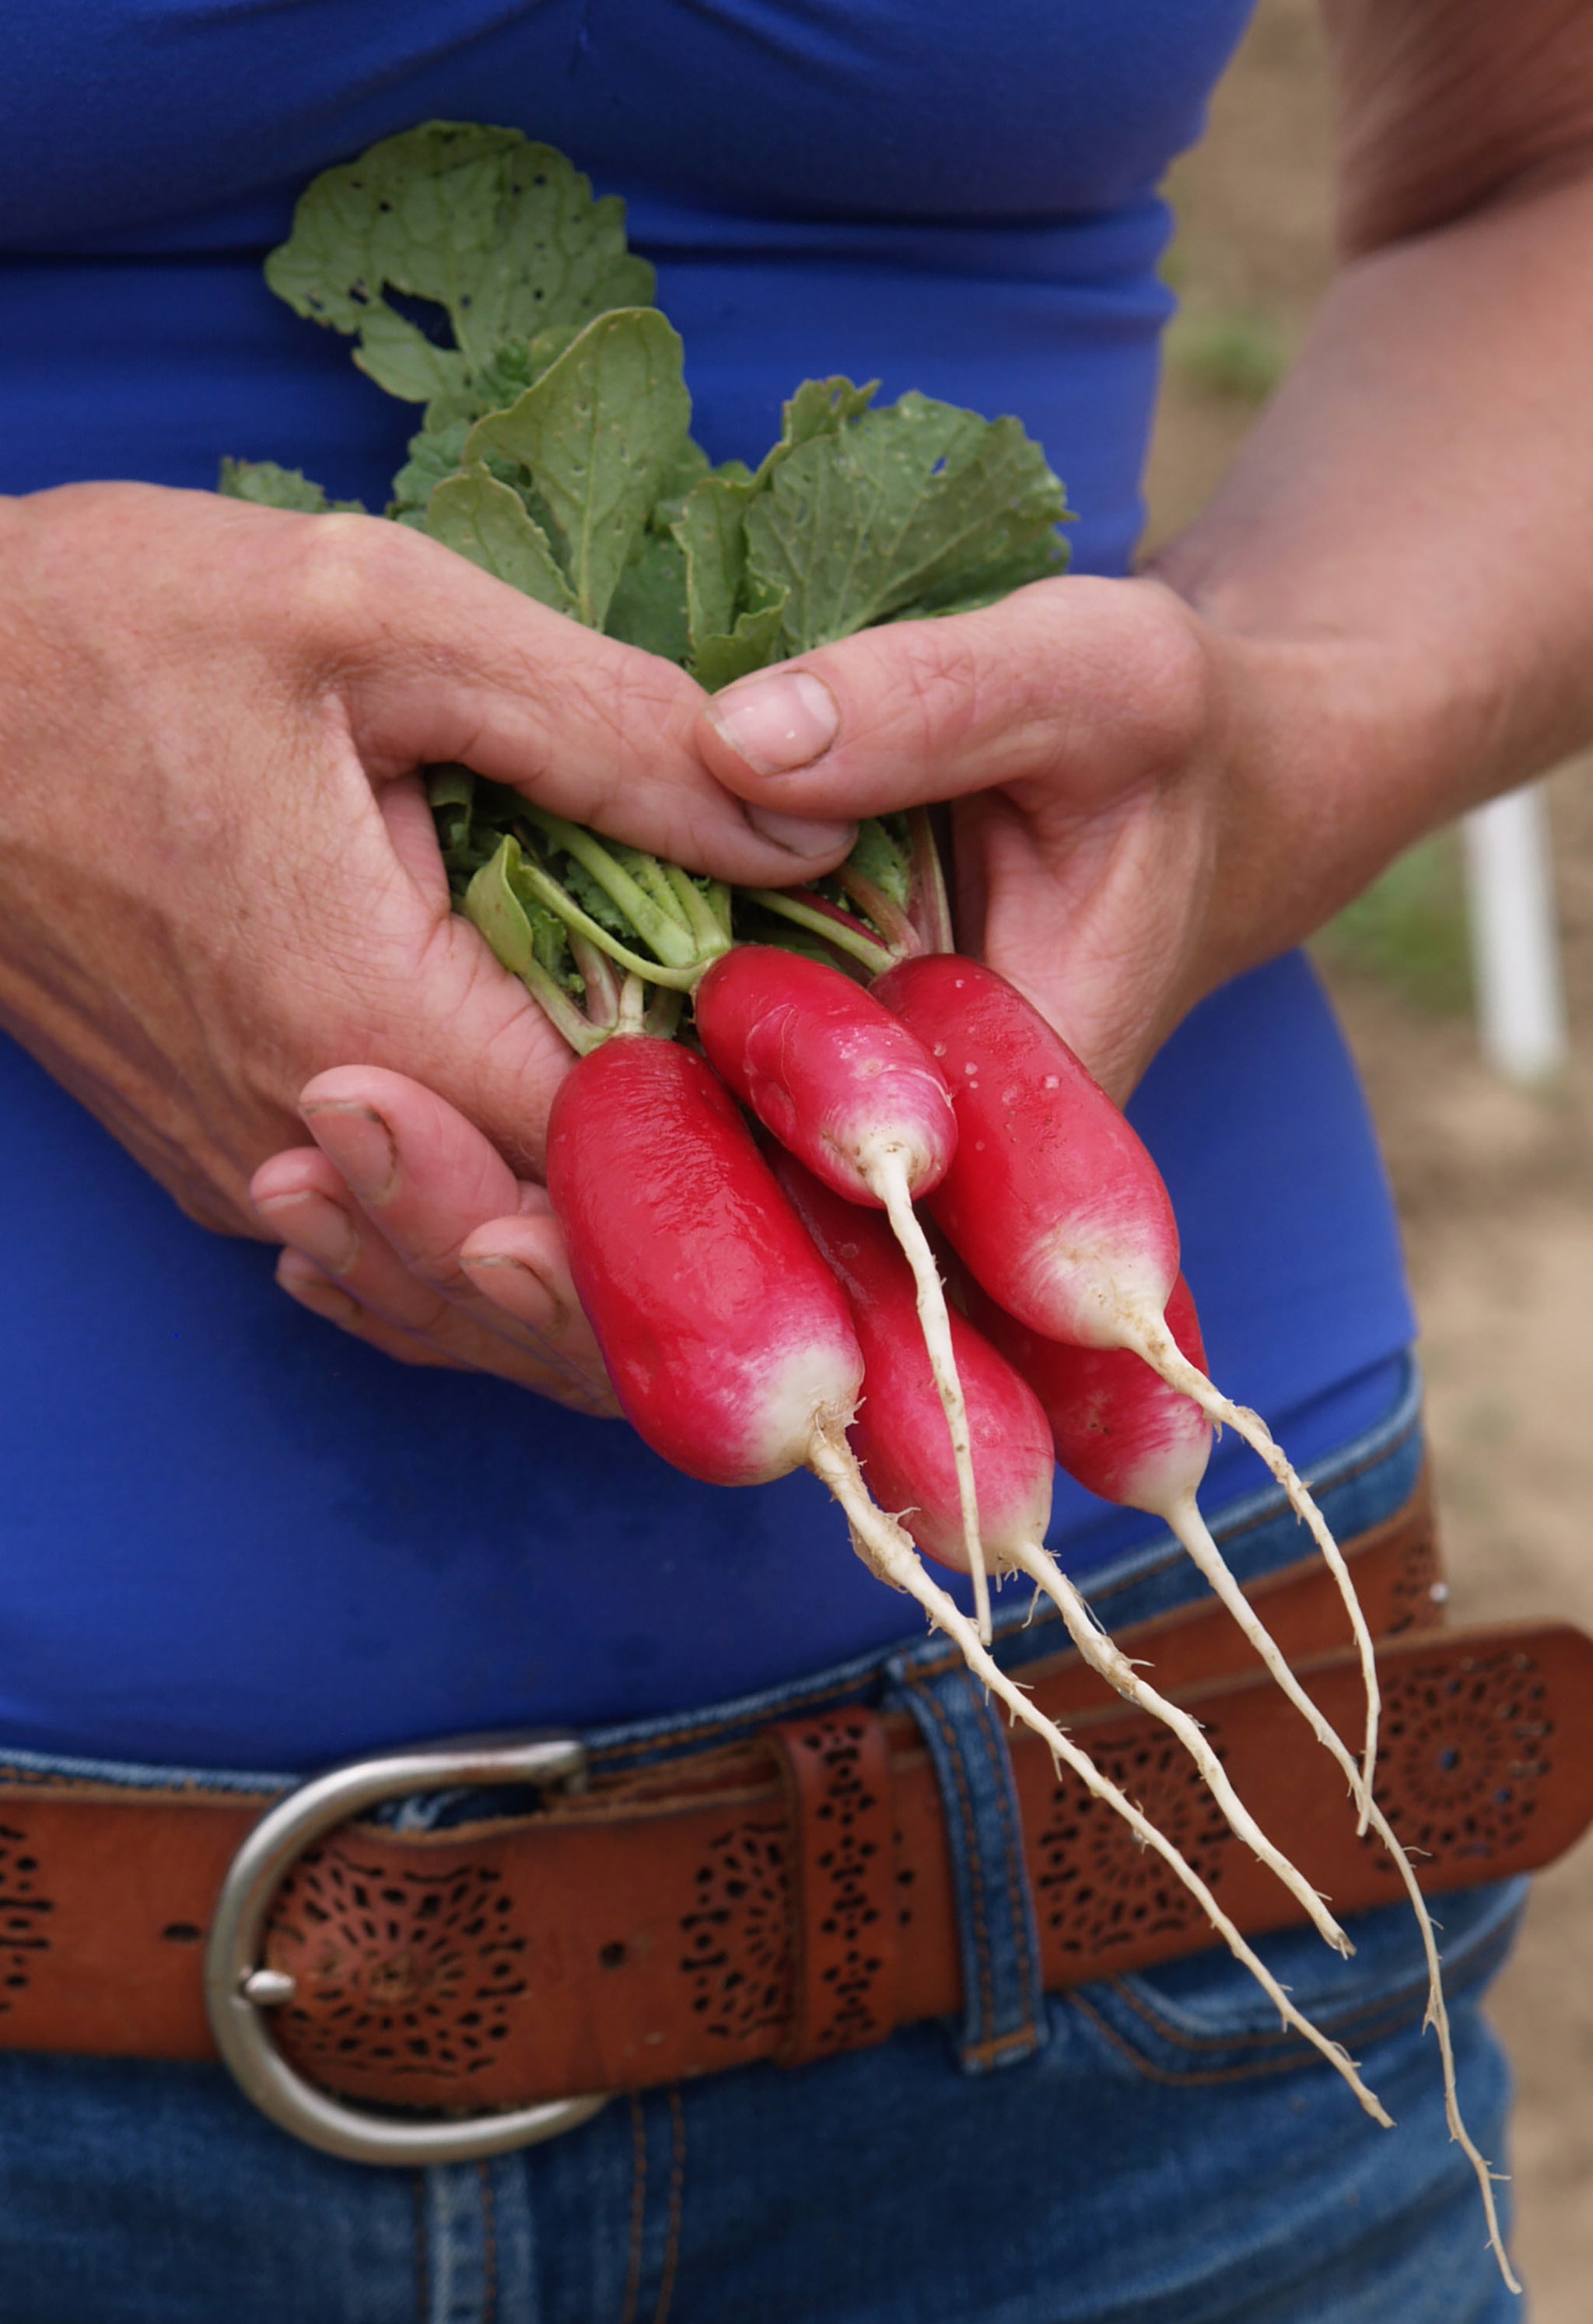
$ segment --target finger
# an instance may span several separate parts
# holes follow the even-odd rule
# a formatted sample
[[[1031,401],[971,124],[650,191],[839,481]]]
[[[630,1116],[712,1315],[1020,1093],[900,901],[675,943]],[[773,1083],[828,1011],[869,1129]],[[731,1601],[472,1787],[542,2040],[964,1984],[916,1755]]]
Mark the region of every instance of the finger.
[[[314,1077],[300,1093],[299,1111],[311,1134],[386,1238],[415,1271],[444,1288],[467,1292],[471,1286],[458,1268],[457,1252],[465,1236],[483,1221],[518,1210],[520,1184],[491,1141],[455,1107],[411,1077],[377,1066],[339,1067]]]
[[[875,815],[996,788],[1037,782],[1064,785],[1073,812],[1174,767],[1191,750],[1208,713],[1201,633],[1183,603],[1156,582],[1079,579],[1037,583],[978,613],[870,629],[738,682],[703,706],[696,731],[704,761],[719,781],[750,802],[796,816]]]
[[[288,1248],[277,1262],[276,1279],[281,1290],[308,1311],[393,1359],[410,1366],[460,1370],[469,1368],[386,1323],[366,1308],[340,1286],[329,1280],[312,1260]]]
[[[437,1094],[405,1076],[372,1067],[349,1067],[318,1076],[301,1094],[301,1111],[319,1146],[410,1270],[469,1306],[479,1297],[534,1332],[566,1361],[597,1381],[604,1378],[602,1360],[575,1291],[562,1235],[543,1188],[518,1180],[483,1134]],[[497,1231],[483,1236],[484,1222],[493,1222]]]
[[[278,1279],[290,1293],[353,1333],[411,1363],[424,1361],[486,1373],[594,1415],[610,1416],[617,1410],[602,1371],[591,1374],[537,1331],[496,1310],[486,1322],[411,1276],[369,1223],[357,1221],[327,1191],[316,1186],[292,1196],[278,1192],[261,1204],[262,1216],[292,1245],[279,1263]],[[331,1165],[318,1153],[307,1168],[331,1172]]]
[[[400,775],[424,762],[459,761],[609,835],[732,881],[765,885],[806,878],[841,861],[852,842],[851,816],[792,824],[761,817],[714,780],[694,745],[695,722],[704,698],[699,686],[675,664],[605,637],[539,604],[416,530],[357,517],[328,516],[305,531],[296,567],[295,617],[351,717],[355,743],[373,775]]]
[[[570,1270],[563,1233],[540,1189],[524,1188],[520,1214],[493,1220],[477,1228],[461,1247],[460,1263],[481,1295],[511,1314],[546,1331],[585,1371],[602,1374],[603,1357],[580,1305]],[[552,1321],[544,1321],[551,1305]]]
[[[317,1147],[274,1156],[256,1173],[251,1190],[260,1219],[358,1303],[451,1359],[543,1393],[557,1380],[561,1395],[592,1408],[612,1409],[606,1375],[562,1263],[562,1245],[552,1222],[529,1262],[515,1258],[517,1300],[493,1300],[472,1273],[460,1270],[453,1251],[428,1253],[435,1276],[416,1270],[409,1251],[391,1240],[378,1198],[404,1179],[396,1144],[384,1120],[370,1109],[351,1105],[334,1113],[336,1145],[355,1157],[356,1172],[378,1199],[368,1213],[358,1206],[334,1155]],[[500,1178],[511,1202],[518,1194],[512,1176],[488,1148],[483,1177]],[[381,1087],[364,1068],[358,1087]],[[412,1196],[404,1198],[411,1219],[419,1206]],[[539,1262],[550,1280],[534,1272]]]

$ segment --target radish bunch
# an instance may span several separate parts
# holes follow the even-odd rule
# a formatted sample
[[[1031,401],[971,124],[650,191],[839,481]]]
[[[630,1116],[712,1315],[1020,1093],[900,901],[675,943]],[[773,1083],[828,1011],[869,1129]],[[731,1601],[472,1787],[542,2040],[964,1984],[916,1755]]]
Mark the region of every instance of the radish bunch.
[[[1124,1657],[1045,1548],[1054,1459],[1101,1496],[1165,1520],[1348,1780],[1360,1815],[1392,1854],[1423,1930],[1451,2130],[1475,2167],[1503,2267],[1490,2173],[1461,2123],[1433,1928],[1411,1865],[1371,1792],[1377,1701],[1370,1639],[1342,1556],[1305,1489],[1260,1422],[1211,1384],[1166,1189],[1136,1135],[1054,1031],[1011,985],[983,966],[944,953],[900,960],[866,991],[837,968],[769,946],[743,945],[720,955],[695,987],[695,1028],[705,1055],[648,1034],[635,999],[562,1084],[549,1126],[548,1192],[567,1235],[573,1274],[627,1416],[650,1446],[687,1473],[721,1485],[769,1481],[805,1466],[824,1480],[846,1514],[856,1549],[879,1578],[914,1597],[990,1689],[1171,1868],[1292,2026],[1335,2067],[1376,2121],[1390,2121],[1348,2055],[1300,2012],[1180,1851],[1002,1670],[989,1651],[984,1566],[1024,1574],[1055,1603],[1080,1655],[1128,1700],[1164,1721],[1189,1752],[1230,1827],[1284,1884],[1324,1939],[1342,1954],[1353,1948],[1323,1901],[1249,1813],[1200,1729]],[[1195,1501],[1214,1429],[1227,1420],[1255,1445],[1328,1556],[1354,1622],[1367,1682],[1367,1741],[1360,1766],[1312,1702],[1223,1561]],[[970,1277],[976,1323],[951,1308],[914,1201],[922,1201]],[[925,1571],[918,1551],[973,1577],[975,1620]],[[736,1099],[776,1141],[767,1159]]]

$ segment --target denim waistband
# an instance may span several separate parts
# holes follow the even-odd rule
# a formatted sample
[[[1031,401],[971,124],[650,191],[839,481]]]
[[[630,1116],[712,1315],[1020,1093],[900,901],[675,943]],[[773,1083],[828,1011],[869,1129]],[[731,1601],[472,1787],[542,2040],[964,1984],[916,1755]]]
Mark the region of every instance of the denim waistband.
[[[931,1633],[793,1682],[696,1711],[594,1728],[584,1735],[594,1773],[648,1766],[744,1738],[776,1720],[854,1703],[894,1702],[958,1658],[938,1634]],[[1395,1513],[1411,1497],[1423,1463],[1421,1383],[1414,1359],[1408,1359],[1394,1406],[1380,1422],[1308,1470],[1305,1476],[1335,1536],[1349,1540]],[[1165,1533],[1079,1578],[1079,1585],[1114,1632],[1206,1594],[1206,1586],[1173,1536]],[[301,1773],[185,1767],[46,1755],[12,1748],[0,1755],[0,1769],[28,1778],[89,1781],[134,1791],[159,1789],[256,1794],[287,1792],[304,1779]],[[1207,1514],[1210,1528],[1241,1582],[1249,1582],[1309,1554],[1309,1538],[1270,1480],[1262,1489]],[[1068,1640],[1058,1613],[1011,1591],[995,1619],[997,1658],[1014,1670],[1061,1651]]]

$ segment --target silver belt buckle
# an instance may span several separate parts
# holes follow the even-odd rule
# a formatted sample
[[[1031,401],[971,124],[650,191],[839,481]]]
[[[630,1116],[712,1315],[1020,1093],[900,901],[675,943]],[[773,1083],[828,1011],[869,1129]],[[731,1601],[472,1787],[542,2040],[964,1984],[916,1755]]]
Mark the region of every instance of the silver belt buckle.
[[[272,1900],[296,1858],[325,1834],[388,1799],[446,1789],[517,1784],[579,1788],[585,1781],[588,1756],[579,1737],[552,1732],[517,1737],[465,1738],[349,1762],[306,1783],[266,1812],[243,1842],[223,1884],[206,1951],[206,2006],[219,2052],[244,2092],[272,2120],[311,2145],[352,2162],[411,2166],[474,2160],[552,2137],[588,2121],[606,2102],[608,2093],[591,2094],[474,2116],[416,2122],[364,2111],[324,2093],[291,2069],[270,2036],[268,2012],[294,1998],[295,1978],[260,1962],[260,1948]]]

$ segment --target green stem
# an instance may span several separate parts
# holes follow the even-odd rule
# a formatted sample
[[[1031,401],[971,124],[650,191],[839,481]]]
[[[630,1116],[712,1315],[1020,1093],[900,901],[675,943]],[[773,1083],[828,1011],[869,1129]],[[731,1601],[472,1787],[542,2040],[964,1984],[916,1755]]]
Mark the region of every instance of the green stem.
[[[897,960],[911,957],[924,948],[908,918],[877,884],[844,862],[834,875],[845,896],[889,943]]]
[[[896,955],[844,914],[802,902],[784,890],[743,888],[739,892],[766,909],[816,934],[858,960],[874,974],[881,974],[895,964]]]
[[[644,854],[639,859],[632,875],[650,896],[658,908],[672,920],[677,922],[689,933],[693,933],[693,917],[684,906],[678,885],[679,867]]]
[[[589,1020],[571,997],[535,959],[518,973],[557,1032],[578,1055],[585,1056],[606,1040],[612,1028]]]
[[[621,992],[618,1015],[614,1030],[618,1035],[629,1037],[641,1036],[645,1030],[646,1001],[646,987],[640,977],[631,974],[626,978]]]
[[[705,895],[688,873],[680,865],[661,859],[658,865],[686,915],[688,927],[697,945],[699,959],[704,962],[731,948],[731,939],[714,907],[714,899]]]
[[[610,959],[576,929],[567,931],[571,955],[585,985],[585,1013],[593,1023],[611,1028],[617,1018],[620,1000],[620,982]]]
[[[642,1030],[652,1037],[671,1039],[676,1036],[684,1007],[684,996],[678,991],[660,987],[654,990],[643,1019]]]
[[[584,911],[550,874],[527,858],[520,867],[519,877],[570,929],[580,933],[624,969],[649,982],[684,991],[690,990],[700,973],[700,964],[695,961],[688,966],[667,966],[640,957]]]
[[[641,939],[652,948],[660,962],[670,968],[684,969],[693,966],[696,956],[690,936],[673,913],[666,912],[591,833],[527,802],[521,811],[526,820],[582,866],[631,921]]]
[[[944,867],[928,808],[916,807],[908,815],[911,845],[912,894],[911,920],[925,952],[948,953],[955,950],[955,937]]]

